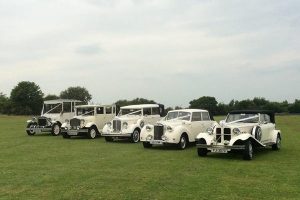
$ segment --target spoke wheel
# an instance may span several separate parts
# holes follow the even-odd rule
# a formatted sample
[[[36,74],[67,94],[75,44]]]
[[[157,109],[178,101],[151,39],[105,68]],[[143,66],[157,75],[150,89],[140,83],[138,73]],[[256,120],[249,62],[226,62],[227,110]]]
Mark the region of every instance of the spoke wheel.
[[[90,139],[95,139],[97,134],[96,129],[95,131],[95,127],[94,129],[93,127],[89,129],[88,136]]]
[[[245,144],[244,156],[244,160],[252,160],[253,158],[253,149],[252,142],[249,140],[247,140]]]
[[[140,138],[140,135],[139,130],[135,129],[137,130],[134,130],[133,134],[132,132],[131,141],[132,143],[136,143],[139,142]]]
[[[31,130],[26,130],[26,133],[31,136],[34,135],[35,135],[35,133],[34,129],[36,126],[36,124],[34,123],[30,123],[27,125],[27,129],[28,128]]]
[[[58,136],[60,133],[60,128],[59,124],[55,123],[54,125],[53,123],[52,130],[52,135],[54,136]]]

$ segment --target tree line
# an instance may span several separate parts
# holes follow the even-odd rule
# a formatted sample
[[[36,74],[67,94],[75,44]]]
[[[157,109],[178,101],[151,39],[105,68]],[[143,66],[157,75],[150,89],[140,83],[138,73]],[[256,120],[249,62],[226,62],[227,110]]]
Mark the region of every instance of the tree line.
[[[0,92],[0,113],[3,114],[26,115],[35,115],[40,114],[43,103],[46,100],[52,100],[60,98],[65,99],[73,99],[80,100],[87,103],[92,99],[92,96],[86,88],[78,86],[74,87],[70,87],[65,90],[61,91],[59,95],[50,94],[44,95],[40,88],[35,82],[23,81],[17,84],[12,90],[9,97]],[[293,103],[288,103],[287,101],[277,102],[267,100],[261,97],[256,97],[252,99],[240,100],[242,101],[232,100],[227,104],[217,101],[215,97],[203,96],[189,102],[189,108],[207,109],[214,115],[224,115],[233,110],[251,110],[255,109],[272,110],[277,113],[300,113],[300,100],[296,99]],[[156,101],[143,98],[136,98],[131,100],[118,100],[115,104],[119,106],[158,103]],[[166,112],[175,109],[180,109],[182,108],[177,106],[174,108],[170,107],[166,107]]]

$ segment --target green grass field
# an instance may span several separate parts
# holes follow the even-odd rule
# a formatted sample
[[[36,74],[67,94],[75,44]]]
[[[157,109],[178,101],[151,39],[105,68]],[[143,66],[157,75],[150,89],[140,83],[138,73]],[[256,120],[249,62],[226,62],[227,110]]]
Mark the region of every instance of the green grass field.
[[[106,143],[102,137],[92,140],[81,138],[64,139],[60,136],[42,135],[29,136],[25,133],[26,117],[16,117],[0,116],[0,144],[1,148],[0,161],[0,199],[300,199],[300,116],[277,116],[277,127],[282,130],[282,148],[279,152],[268,149],[256,151],[252,161],[243,161],[241,154],[210,154],[205,158],[197,157],[196,146],[191,146],[187,150],[181,151],[171,148],[165,148],[159,147],[145,150],[141,144],[134,144],[123,142]]]

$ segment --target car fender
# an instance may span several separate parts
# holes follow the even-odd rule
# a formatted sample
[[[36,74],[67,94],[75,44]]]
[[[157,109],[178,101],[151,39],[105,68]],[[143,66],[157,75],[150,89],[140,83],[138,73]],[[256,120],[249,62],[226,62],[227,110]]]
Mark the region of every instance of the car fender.
[[[95,126],[97,125],[93,122],[89,122],[84,126],[87,128],[89,128],[93,126]]]
[[[29,124],[29,123],[33,123],[35,121],[31,120],[29,120],[25,121]]]
[[[178,126],[174,128],[172,132],[170,132],[166,131],[167,134],[164,134],[168,137],[169,136],[171,138],[176,139],[172,141],[175,143],[179,143],[181,135],[184,133],[186,133],[188,135],[189,139],[189,141],[191,140],[190,136],[189,132],[190,133],[188,129],[182,126]]]
[[[141,131],[140,135],[141,139],[142,137],[144,142],[145,141],[147,136],[150,135],[154,136],[154,127],[155,126],[148,124],[144,126]],[[151,131],[147,131],[146,127],[148,126],[151,127]]]
[[[276,143],[277,139],[277,138],[278,133],[281,139],[281,131],[279,130],[273,130],[271,133],[271,141],[275,143]]]
[[[68,123],[64,122],[61,126],[61,128],[66,128],[68,125]]]
[[[214,138],[214,136],[212,135],[207,134],[209,133],[204,132],[203,133],[199,133],[196,137],[196,140],[204,139],[206,142],[206,144],[211,144]]]
[[[137,124],[130,124],[132,125],[128,125],[127,129],[123,129],[122,127],[122,132],[130,133],[134,133],[132,132],[137,128],[141,129],[139,125]]]
[[[264,146],[261,142],[256,139],[255,138],[252,134],[248,133],[244,133],[233,137],[230,141],[229,145],[234,145],[234,142],[235,144],[238,140],[243,141],[245,141],[249,139],[255,144],[259,146],[264,147]]]

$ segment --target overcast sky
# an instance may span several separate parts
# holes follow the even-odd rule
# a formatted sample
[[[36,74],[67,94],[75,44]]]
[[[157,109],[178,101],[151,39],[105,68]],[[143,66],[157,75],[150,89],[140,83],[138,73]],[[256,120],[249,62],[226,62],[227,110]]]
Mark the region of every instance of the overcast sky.
[[[287,100],[291,102],[300,97],[300,1],[278,0],[265,1],[261,0],[228,0],[224,1],[198,0],[94,0],[0,0],[0,91],[9,96],[11,89],[20,81],[33,81],[39,85],[45,94],[56,94],[70,86],[84,86],[92,93],[94,103],[112,103],[119,99],[131,99],[137,97],[149,98],[169,106],[187,106],[190,100],[208,95],[216,97],[219,102],[227,103],[232,99],[239,100],[258,96],[277,101]]]

